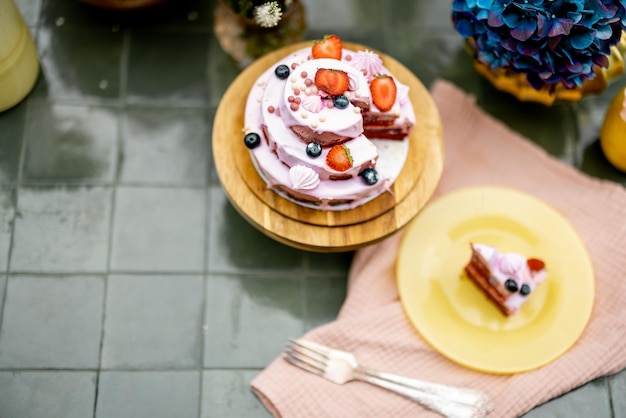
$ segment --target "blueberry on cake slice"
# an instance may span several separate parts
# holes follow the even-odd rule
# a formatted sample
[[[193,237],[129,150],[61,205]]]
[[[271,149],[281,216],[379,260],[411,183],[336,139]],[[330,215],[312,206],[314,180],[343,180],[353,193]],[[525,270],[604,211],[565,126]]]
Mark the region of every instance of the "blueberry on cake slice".
[[[521,254],[501,252],[493,246],[476,243],[471,243],[472,256],[465,268],[466,274],[506,316],[514,315],[527,300],[537,285],[545,280],[547,273],[545,269],[545,264],[542,260],[535,258],[527,258]]]

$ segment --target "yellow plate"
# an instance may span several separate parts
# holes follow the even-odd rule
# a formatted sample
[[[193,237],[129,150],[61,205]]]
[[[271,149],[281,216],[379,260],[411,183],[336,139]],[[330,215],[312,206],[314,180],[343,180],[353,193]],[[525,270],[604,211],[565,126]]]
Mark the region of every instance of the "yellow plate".
[[[399,293],[406,314],[422,337],[444,356],[466,367],[485,372],[507,374],[522,372],[540,367],[558,358],[576,342],[589,320],[594,301],[594,279],[591,261],[581,240],[565,218],[545,203],[524,193],[506,188],[483,186],[457,190],[433,201],[410,223],[401,244],[396,267]],[[462,272],[470,257],[469,242],[486,243],[506,252],[517,252],[529,257],[544,259],[548,273],[547,280],[538,286],[514,317],[506,318]]]

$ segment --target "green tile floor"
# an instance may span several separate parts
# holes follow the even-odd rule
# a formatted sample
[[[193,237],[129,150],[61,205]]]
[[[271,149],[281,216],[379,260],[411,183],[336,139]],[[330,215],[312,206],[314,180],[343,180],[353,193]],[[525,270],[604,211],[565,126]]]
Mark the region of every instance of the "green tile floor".
[[[212,29],[213,0],[171,0],[165,6],[139,13],[113,14],[94,9],[74,0],[15,0],[36,41],[42,72],[28,99],[0,114],[0,272],[0,387],[0,418],[53,418],[266,417],[270,416],[249,390],[249,381],[281,352],[287,337],[299,335],[334,318],[344,298],[351,253],[330,254],[310,253],[280,245],[250,226],[229,203],[216,177],[211,154],[211,121],[222,94],[240,70],[220,48]],[[438,77],[449,79],[476,96],[483,108],[557,157],[594,176],[626,184],[626,176],[611,167],[603,157],[597,140],[607,103],[626,82],[618,79],[602,94],[573,105],[546,107],[521,103],[493,89],[473,71],[462,41],[449,24],[450,1],[304,0],[309,24],[306,38],[314,39],[333,31],[345,39],[385,51],[411,69],[428,86]],[[626,372],[591,382],[531,411],[526,417],[567,417],[626,418]]]

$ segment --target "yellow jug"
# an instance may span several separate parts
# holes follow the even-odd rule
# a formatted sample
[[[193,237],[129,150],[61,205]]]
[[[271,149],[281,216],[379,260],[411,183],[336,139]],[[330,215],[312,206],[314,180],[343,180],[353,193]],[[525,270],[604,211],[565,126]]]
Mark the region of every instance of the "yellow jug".
[[[37,79],[39,71],[39,64],[37,52],[34,42],[21,14],[12,0],[0,0],[0,112],[10,108],[26,97],[33,87]]]
[[[600,143],[603,152],[611,164],[620,170],[626,172],[626,114],[625,89],[620,90],[609,106],[600,133]]]

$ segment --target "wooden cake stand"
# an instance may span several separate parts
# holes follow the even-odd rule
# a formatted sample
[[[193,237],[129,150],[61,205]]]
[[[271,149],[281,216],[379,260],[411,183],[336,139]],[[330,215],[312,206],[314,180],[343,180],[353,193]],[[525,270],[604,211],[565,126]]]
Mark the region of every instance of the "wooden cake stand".
[[[244,218],[271,238],[288,245],[305,250],[319,252],[339,252],[355,250],[382,240],[400,229],[416,216],[432,195],[440,178],[443,167],[443,135],[438,111],[427,89],[410,71],[396,60],[377,51],[385,66],[400,82],[409,86],[409,93],[416,116],[416,123],[409,138],[408,152],[405,164],[391,189],[392,193],[385,193],[362,206],[342,211],[329,211],[306,208],[287,200],[268,188],[254,167],[248,149],[243,145],[244,111],[249,91],[259,76],[271,66],[291,52],[311,46],[312,42],[304,42],[280,49],[262,57],[247,68],[235,79],[222,98],[215,115],[212,138],[214,158],[218,175],[227,197]],[[361,45],[344,42],[344,48],[356,51],[370,49]]]

